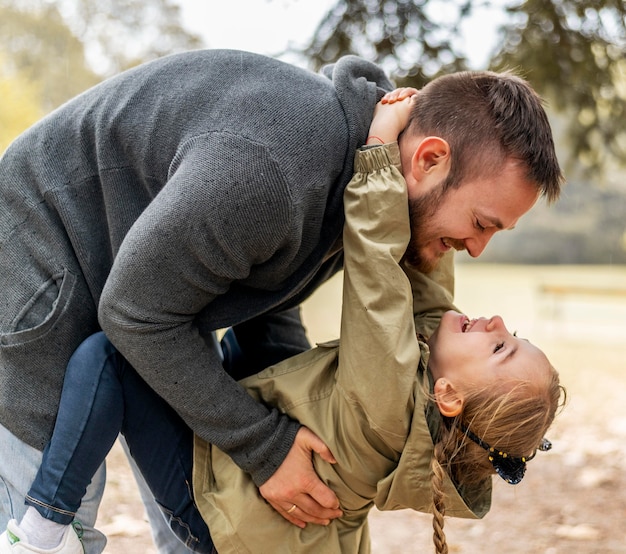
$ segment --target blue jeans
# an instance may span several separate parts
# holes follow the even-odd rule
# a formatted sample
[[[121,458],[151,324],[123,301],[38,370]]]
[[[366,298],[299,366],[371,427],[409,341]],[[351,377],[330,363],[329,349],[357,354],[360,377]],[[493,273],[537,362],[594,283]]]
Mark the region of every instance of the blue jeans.
[[[26,498],[27,503],[33,506],[46,518],[66,525],[73,520],[92,477],[106,456],[120,432],[124,435],[132,456],[177,537],[193,552],[214,553],[214,548],[208,528],[195,505],[191,488],[193,457],[193,433],[172,408],[151,389],[110,343],[103,333],[97,333],[84,341],[71,358],[66,373],[59,411],[52,439],[44,451],[41,467]]]
[[[9,519],[21,520],[26,510],[24,502],[25,493],[33,481],[42,461],[42,453],[19,439],[0,424],[0,443],[1,447],[0,464],[0,532],[5,529]],[[86,554],[99,554],[104,550],[106,543],[105,536],[94,528],[98,509],[105,486],[106,476],[104,463],[102,464],[91,480],[76,517],[81,521],[84,531],[83,537]]]

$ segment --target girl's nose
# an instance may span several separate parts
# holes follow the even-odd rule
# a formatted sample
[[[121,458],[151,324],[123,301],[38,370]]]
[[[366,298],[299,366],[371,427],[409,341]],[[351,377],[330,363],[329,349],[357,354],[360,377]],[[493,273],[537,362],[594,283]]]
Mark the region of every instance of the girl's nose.
[[[503,320],[501,316],[496,315],[489,319],[489,320],[486,326],[486,330],[488,331],[499,330],[503,329],[506,330],[506,328]]]

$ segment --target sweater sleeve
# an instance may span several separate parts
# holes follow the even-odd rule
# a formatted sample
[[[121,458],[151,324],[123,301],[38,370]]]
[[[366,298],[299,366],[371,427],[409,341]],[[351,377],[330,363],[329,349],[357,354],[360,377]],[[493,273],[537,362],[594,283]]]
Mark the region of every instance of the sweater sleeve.
[[[113,343],[154,390],[171,404],[196,434],[228,453],[241,468],[250,473],[257,484],[261,484],[278,468],[291,446],[299,425],[277,411],[254,401],[240,385],[223,370],[219,344],[200,333],[197,315],[210,308],[215,298],[227,292],[234,282],[245,279],[254,267],[268,262],[279,252],[284,257],[298,246],[291,230],[292,207],[288,189],[279,169],[263,149],[235,137],[212,141],[210,149],[193,145],[176,161],[167,184],[132,227],[121,246],[102,294],[99,311],[101,325]],[[219,167],[211,161],[220,160]]]

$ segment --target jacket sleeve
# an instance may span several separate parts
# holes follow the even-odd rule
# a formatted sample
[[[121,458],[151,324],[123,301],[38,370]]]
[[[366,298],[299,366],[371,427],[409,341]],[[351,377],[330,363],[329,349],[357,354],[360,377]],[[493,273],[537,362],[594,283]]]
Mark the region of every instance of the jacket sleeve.
[[[344,279],[339,365],[337,383],[348,400],[357,404],[365,411],[372,427],[402,434],[407,406],[411,401],[415,377],[421,354],[414,323],[411,285],[400,264],[410,237],[410,230],[406,184],[399,169],[399,152],[397,143],[356,152],[355,175],[344,193],[346,220],[344,228]]]
[[[403,268],[410,281],[413,295],[414,319],[417,333],[427,338],[432,334],[439,324],[443,313],[449,310],[459,311],[454,302],[454,251],[451,250],[441,259],[436,269],[426,275],[403,261]]]
[[[198,316],[235,283],[246,278],[254,265],[266,262],[278,251],[297,247],[291,232],[291,201],[281,171],[262,148],[240,142],[235,137],[228,148],[223,141],[215,140],[206,148],[190,150],[173,170],[167,184],[139,218],[125,237],[103,291],[99,307],[99,318],[103,329],[114,344],[152,388],[176,410],[196,434],[228,453],[241,468],[251,474],[257,484],[262,484],[278,467],[291,447],[298,425],[282,414],[255,401],[223,368],[219,344],[200,331]],[[249,195],[234,194],[234,187],[244,185],[249,180]],[[210,164],[211,159],[233,160],[232,166],[222,163],[218,169]]]

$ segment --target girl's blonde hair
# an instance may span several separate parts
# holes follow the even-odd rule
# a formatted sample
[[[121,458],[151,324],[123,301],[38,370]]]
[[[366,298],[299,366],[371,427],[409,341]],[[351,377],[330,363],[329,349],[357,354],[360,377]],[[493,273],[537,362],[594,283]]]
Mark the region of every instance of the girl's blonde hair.
[[[447,554],[448,550],[444,530],[445,500],[443,492],[443,482],[446,472],[460,491],[478,486],[493,475],[495,471],[488,452],[468,437],[468,430],[481,441],[510,456],[522,459],[531,457],[539,447],[558,410],[564,403],[566,395],[565,390],[560,384],[557,371],[551,366],[545,381],[538,383],[527,381],[507,381],[500,386],[465,393],[462,412],[454,418],[445,417],[435,444],[433,460],[431,466],[433,472],[432,485],[433,540],[437,554]]]

